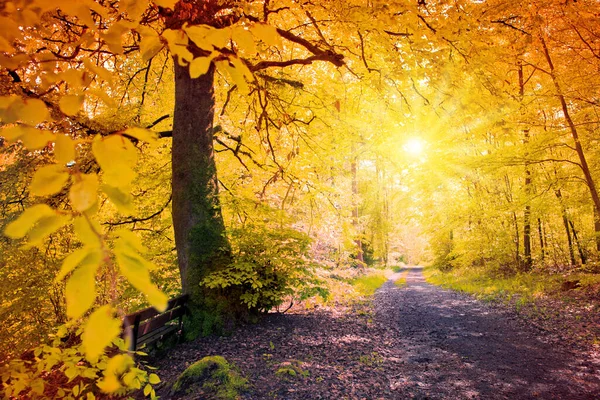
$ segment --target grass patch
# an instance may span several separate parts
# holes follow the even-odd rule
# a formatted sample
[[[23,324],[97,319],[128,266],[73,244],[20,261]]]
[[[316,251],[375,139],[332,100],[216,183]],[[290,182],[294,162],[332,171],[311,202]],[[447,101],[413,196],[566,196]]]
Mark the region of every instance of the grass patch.
[[[517,305],[523,305],[531,302],[537,298],[564,293],[566,282],[578,282],[579,287],[583,289],[600,283],[600,274],[574,273],[567,276],[536,273],[524,273],[506,277],[495,276],[482,269],[456,269],[445,273],[433,267],[429,267],[424,270],[425,279],[429,283],[458,291],[472,294],[481,299],[488,300],[511,300],[515,296]]]
[[[355,278],[350,282],[353,287],[360,295],[365,296],[371,296],[388,280],[383,272],[378,271],[373,273]]]
[[[211,398],[226,400],[233,400],[239,398],[241,393],[246,391],[248,387],[247,380],[240,376],[239,372],[221,356],[209,356],[203,358],[190,366],[181,374],[171,389],[173,394],[185,391],[188,395],[198,390],[202,395],[211,396]]]
[[[398,287],[404,287],[406,284],[406,278],[404,277],[400,277],[394,281],[394,285]]]

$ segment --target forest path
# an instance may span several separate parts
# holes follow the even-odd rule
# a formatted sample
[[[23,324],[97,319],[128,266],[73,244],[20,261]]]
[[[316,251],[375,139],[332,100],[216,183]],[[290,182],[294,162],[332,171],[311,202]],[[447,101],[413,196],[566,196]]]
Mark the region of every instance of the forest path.
[[[549,399],[600,399],[600,381],[598,364],[568,345],[552,342],[537,329],[501,307],[481,302],[469,296],[426,284],[420,267],[411,267],[406,275],[407,286],[399,290],[389,282],[377,293],[375,301],[376,321],[387,327],[387,338],[390,342],[384,357],[391,360],[398,358],[397,365],[389,364],[385,369],[403,371],[396,377],[391,377],[391,384],[411,397],[445,398],[524,399],[530,398]]]
[[[238,366],[251,385],[250,391],[244,395],[243,399],[370,399],[566,399],[600,399],[599,362],[586,353],[570,345],[558,341],[502,307],[478,301],[469,296],[427,284],[419,267],[411,267],[395,276],[380,289],[371,303],[359,305],[351,310],[332,309],[313,311],[303,314],[271,314],[259,323],[238,329],[232,336],[221,338],[203,338],[176,347],[157,363],[163,383],[158,393],[162,398],[193,399],[207,398],[200,389],[174,395],[168,391],[176,377],[190,364],[207,355],[221,355]],[[392,280],[402,275],[407,277],[407,285],[399,289]],[[298,368],[295,376],[281,373],[282,369]]]

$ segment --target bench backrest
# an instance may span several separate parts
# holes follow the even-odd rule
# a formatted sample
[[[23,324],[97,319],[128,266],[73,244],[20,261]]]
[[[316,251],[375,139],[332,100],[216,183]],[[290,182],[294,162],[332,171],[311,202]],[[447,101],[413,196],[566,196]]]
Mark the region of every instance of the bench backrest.
[[[189,295],[185,294],[169,300],[166,310],[161,313],[152,307],[137,311],[124,317],[123,324],[125,333],[131,336],[131,349],[135,350],[138,339],[162,327],[170,321],[177,319],[181,319],[187,311],[185,305],[189,299]]]

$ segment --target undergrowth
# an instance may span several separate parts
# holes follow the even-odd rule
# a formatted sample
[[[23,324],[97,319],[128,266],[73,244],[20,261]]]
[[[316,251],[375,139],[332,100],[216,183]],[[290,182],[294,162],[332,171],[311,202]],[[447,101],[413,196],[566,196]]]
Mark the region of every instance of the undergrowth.
[[[585,290],[589,287],[600,284],[600,274],[576,273],[566,275],[533,273],[521,273],[506,277],[496,276],[483,269],[472,269],[464,268],[443,272],[433,267],[428,267],[423,271],[427,282],[447,288],[471,294],[483,300],[502,300],[509,301],[516,297],[517,304],[523,304],[531,302],[538,298],[549,296],[559,296],[566,291],[565,284],[569,282],[577,282],[577,290]]]

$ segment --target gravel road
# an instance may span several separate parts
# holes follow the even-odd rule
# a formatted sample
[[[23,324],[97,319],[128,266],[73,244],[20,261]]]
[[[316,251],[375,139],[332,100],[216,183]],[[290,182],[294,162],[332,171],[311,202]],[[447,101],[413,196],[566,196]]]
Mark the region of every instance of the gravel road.
[[[386,337],[390,345],[385,353],[387,359],[398,358],[398,363],[387,363],[386,370],[390,375],[390,384],[397,389],[394,398],[497,399],[600,399],[600,382],[598,360],[591,359],[591,355],[571,346],[555,342],[535,327],[517,317],[510,311],[478,301],[469,296],[430,285],[425,282],[420,268],[412,267],[407,274],[407,286],[399,290],[388,282],[378,293],[375,300],[376,320],[386,328]]]
[[[159,393],[163,398],[207,399],[198,389],[175,397],[167,390],[185,367],[206,355],[221,355],[236,364],[252,385],[250,391],[243,396],[247,399],[555,399],[600,399],[600,362],[592,357],[591,353],[556,340],[502,307],[478,301],[469,296],[426,284],[419,267],[406,270],[407,286],[398,289],[390,280],[377,292],[371,304],[357,307],[350,312],[320,311],[303,314],[270,315],[260,323],[240,329],[233,336],[225,338],[205,338],[178,346],[158,363],[164,384]],[[276,374],[282,367],[297,365],[302,370],[295,376]]]

